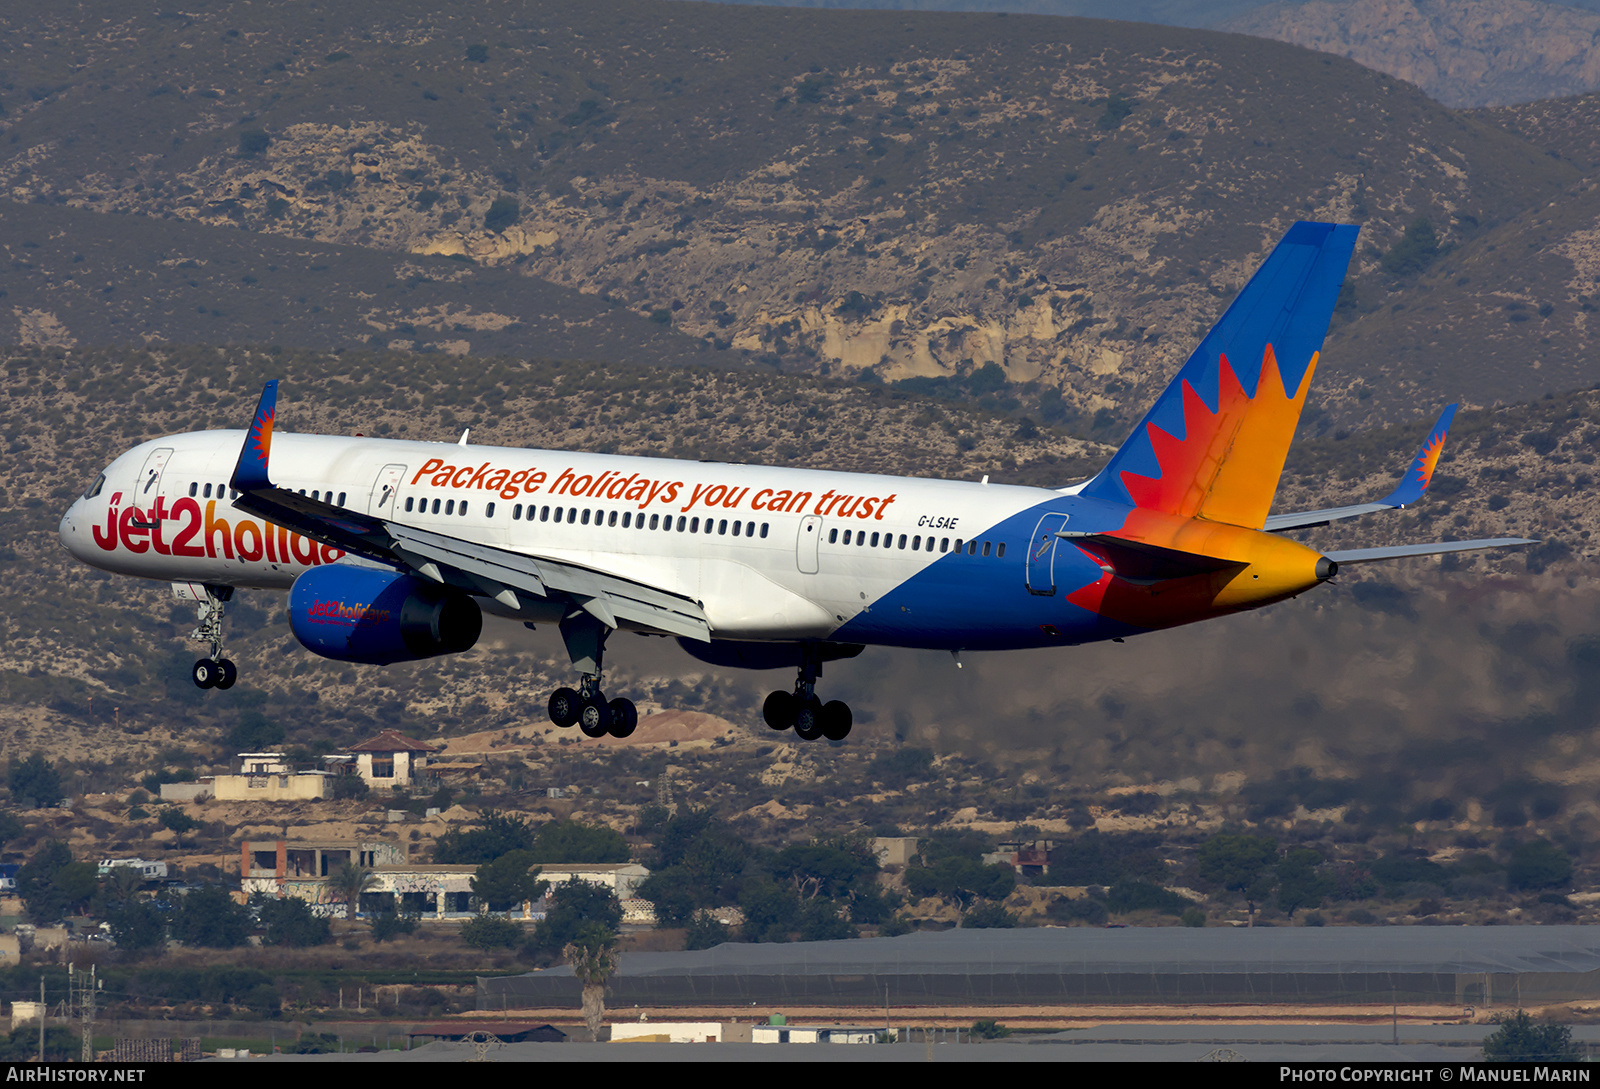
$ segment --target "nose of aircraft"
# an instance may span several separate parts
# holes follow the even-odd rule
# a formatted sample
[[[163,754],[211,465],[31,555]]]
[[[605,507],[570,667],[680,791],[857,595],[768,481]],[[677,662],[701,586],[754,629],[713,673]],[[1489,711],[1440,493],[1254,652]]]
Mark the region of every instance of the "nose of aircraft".
[[[80,552],[80,542],[85,520],[84,501],[81,497],[74,500],[62,517],[58,530],[59,539],[68,552],[79,559],[83,558]]]

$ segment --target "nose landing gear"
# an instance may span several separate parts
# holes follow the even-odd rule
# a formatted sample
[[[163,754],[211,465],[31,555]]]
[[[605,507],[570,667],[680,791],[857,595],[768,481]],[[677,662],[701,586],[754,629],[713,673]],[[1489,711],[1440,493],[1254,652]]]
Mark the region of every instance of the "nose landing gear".
[[[822,671],[821,656],[815,647],[808,646],[805,650],[793,692],[773,691],[763,704],[763,718],[772,729],[780,731],[793,728],[798,738],[808,741],[824,738],[833,741],[842,741],[849,735],[854,718],[847,704],[837,700],[822,703],[814,692],[815,681]]]
[[[238,671],[234,663],[223,655],[223,622],[226,602],[232,598],[233,586],[205,584],[175,583],[173,587],[174,595],[180,600],[196,602],[198,614],[198,624],[188,638],[209,644],[210,656],[194,663],[190,677],[198,688],[226,690],[234,686],[238,678]]]
[[[561,621],[559,627],[570,657],[581,676],[579,689],[559,688],[551,696],[547,707],[550,719],[558,728],[568,728],[576,724],[587,737],[597,738],[609,735],[618,738],[626,738],[634,732],[638,720],[637,711],[632,701],[624,698],[606,699],[601,688],[604,644],[612,629],[586,612],[578,610]]]

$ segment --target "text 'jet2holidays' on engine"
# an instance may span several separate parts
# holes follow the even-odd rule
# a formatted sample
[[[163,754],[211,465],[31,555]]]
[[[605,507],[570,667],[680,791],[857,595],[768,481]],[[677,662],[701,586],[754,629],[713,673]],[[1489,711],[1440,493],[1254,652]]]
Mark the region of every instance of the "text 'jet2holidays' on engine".
[[[580,681],[550,696],[549,718],[593,737],[630,735],[638,720],[633,702],[604,694],[603,653],[616,630],[672,636],[695,658],[723,666],[796,669],[794,688],[767,697],[765,721],[807,739],[841,739],[851,730],[851,709],[815,694],[822,666],[874,646],[970,651],[1065,646],[1137,635],[1283,601],[1330,579],[1343,565],[1532,542],[1507,537],[1321,553],[1279,533],[1414,503],[1428,487],[1455,406],[1446,409],[1394,492],[1374,502],[1297,514],[1269,513],[1357,234],[1357,227],[1303,222],[1292,227],[1102,471],[1086,483],[1060,489],[510,448],[275,432],[277,382],[267,383],[249,431],[211,431],[156,438],[118,457],[63,517],[59,535],[74,556],[102,570],[170,582],[179,598],[199,605],[198,638],[211,650],[192,670],[197,686],[230,688],[238,674],[223,648],[223,610],[235,587],[288,589],[291,630],[309,651],[337,661],[382,665],[468,650],[480,637],[483,612],[558,627]]]

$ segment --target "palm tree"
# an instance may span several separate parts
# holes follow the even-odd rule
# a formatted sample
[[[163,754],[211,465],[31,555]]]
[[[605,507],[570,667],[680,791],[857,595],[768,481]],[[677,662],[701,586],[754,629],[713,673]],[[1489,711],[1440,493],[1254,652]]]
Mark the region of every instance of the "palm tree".
[[[618,962],[617,935],[601,924],[590,922],[583,925],[563,951],[573,968],[574,974],[582,984],[582,1010],[586,1026],[594,1039],[598,1039],[605,1013],[604,1002],[605,985],[615,970]]]
[[[346,902],[346,921],[355,919],[361,894],[369,890],[376,882],[376,877],[373,872],[363,867],[347,862],[329,878],[329,887]]]

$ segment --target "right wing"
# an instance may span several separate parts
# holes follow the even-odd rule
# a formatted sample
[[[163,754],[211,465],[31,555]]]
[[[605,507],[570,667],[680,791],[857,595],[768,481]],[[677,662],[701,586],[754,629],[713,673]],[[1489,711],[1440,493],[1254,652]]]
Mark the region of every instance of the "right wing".
[[[1327,509],[1268,516],[1263,527],[1268,532],[1317,527],[1339,520],[1374,512],[1403,508],[1419,500],[1428,488],[1450,425],[1459,405],[1451,404],[1444,409],[1435,425],[1411,462],[1400,484],[1388,496],[1373,502]]]
[[[513,609],[520,607],[520,596],[566,601],[614,630],[624,621],[637,628],[709,642],[710,624],[701,604],[684,596],[581,565],[523,554],[351,511],[271,484],[269,462],[277,387],[277,380],[267,382],[230,484],[240,494],[235,506],[301,535],[385,566],[403,569],[434,582],[492,598]]]

